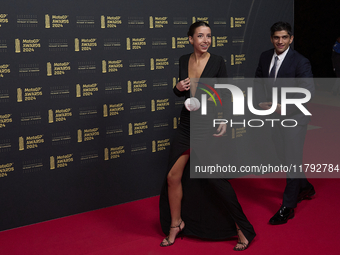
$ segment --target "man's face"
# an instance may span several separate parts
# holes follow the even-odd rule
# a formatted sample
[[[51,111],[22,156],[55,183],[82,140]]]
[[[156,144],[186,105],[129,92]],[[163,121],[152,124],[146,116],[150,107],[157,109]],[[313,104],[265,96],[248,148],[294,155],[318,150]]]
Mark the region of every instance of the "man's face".
[[[288,32],[285,30],[281,30],[283,31],[276,31],[272,37],[271,35],[271,41],[273,44],[277,55],[279,55],[288,49],[289,45],[293,42],[293,36],[289,36]]]

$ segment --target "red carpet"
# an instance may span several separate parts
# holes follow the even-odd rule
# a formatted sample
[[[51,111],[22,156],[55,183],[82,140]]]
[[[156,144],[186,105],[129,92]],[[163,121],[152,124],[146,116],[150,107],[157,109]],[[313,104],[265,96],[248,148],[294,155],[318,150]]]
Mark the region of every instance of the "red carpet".
[[[138,201],[72,216],[11,230],[0,232],[0,255],[41,255],[88,254],[95,255],[146,254],[150,255],[163,254],[194,254],[196,255],[237,253],[232,250],[237,238],[224,241],[212,241],[186,237],[182,240],[177,238],[175,245],[168,247],[160,247],[159,244],[165,236],[161,231],[158,219],[158,196]],[[340,179],[310,179],[316,190],[315,198],[310,201],[303,201],[298,205],[295,217],[286,224],[277,226],[272,226],[267,223],[269,219],[279,208],[286,179],[238,179],[231,181],[241,204],[248,218],[253,225],[257,234],[253,242],[247,250],[241,254],[270,255],[293,254],[326,254],[330,255],[339,253],[338,240],[340,236],[340,222],[338,214],[340,210],[338,195],[340,191]],[[314,115],[311,124],[322,128],[308,131],[305,149],[305,163],[327,163],[340,164],[339,155],[340,148],[338,131],[339,125],[340,108],[318,105],[312,105],[310,109]]]

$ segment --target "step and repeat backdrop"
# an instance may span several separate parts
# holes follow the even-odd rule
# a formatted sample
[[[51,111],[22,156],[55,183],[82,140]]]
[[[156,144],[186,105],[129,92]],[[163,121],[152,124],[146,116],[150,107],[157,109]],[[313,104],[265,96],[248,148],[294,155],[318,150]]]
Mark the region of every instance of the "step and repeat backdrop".
[[[0,230],[12,228],[157,195],[166,174],[169,146],[180,121],[179,116],[183,103],[183,98],[178,98],[171,92],[178,79],[178,60],[181,55],[192,52],[186,33],[191,23],[200,20],[208,22],[212,30],[212,43],[210,52],[224,57],[229,77],[253,77],[260,52],[271,47],[268,33],[271,24],[281,19],[293,23],[293,0],[282,2],[269,0],[257,1],[250,0],[204,1],[158,1],[144,0],[106,1],[102,0],[66,1],[37,0],[33,1],[0,1],[0,215]]]

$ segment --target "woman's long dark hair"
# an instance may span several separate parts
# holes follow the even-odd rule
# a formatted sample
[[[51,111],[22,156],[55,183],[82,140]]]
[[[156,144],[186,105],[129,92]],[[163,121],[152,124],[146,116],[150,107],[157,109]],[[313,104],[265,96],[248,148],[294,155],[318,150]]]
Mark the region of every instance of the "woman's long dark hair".
[[[192,37],[194,35],[196,28],[201,26],[205,26],[210,28],[209,24],[205,22],[201,21],[198,21],[194,23],[189,27],[189,32],[188,30],[187,35]]]

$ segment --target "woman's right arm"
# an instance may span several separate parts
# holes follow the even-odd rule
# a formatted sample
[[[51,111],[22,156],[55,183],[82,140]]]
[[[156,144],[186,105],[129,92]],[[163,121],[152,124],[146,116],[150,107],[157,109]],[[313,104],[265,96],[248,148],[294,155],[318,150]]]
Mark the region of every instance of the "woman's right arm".
[[[173,89],[174,93],[179,97],[186,96],[188,91],[190,90],[190,79],[186,77],[183,77],[184,75],[187,76],[187,73],[181,69],[186,69],[187,56],[185,55],[184,55],[180,57],[179,62],[179,81]]]

